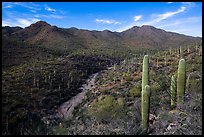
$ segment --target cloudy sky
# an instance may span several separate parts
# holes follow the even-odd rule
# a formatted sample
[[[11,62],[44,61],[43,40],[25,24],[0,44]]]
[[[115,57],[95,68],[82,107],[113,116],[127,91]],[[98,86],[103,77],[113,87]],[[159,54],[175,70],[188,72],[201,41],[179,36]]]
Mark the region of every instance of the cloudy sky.
[[[108,29],[108,30],[120,32],[128,29],[134,26],[151,25],[155,27],[163,29],[167,31],[171,31],[192,36],[202,36],[202,2],[2,2],[2,26],[15,26],[26,27],[40,20],[45,21],[51,25],[55,25],[62,28],[67,28],[74,27],[82,29],[95,30],[103,30]]]

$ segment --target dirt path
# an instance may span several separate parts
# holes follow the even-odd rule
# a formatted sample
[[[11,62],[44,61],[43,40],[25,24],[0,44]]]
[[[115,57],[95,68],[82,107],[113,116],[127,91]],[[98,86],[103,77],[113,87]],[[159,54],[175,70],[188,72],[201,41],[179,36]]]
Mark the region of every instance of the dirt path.
[[[95,88],[95,79],[98,74],[99,73],[94,73],[96,74],[92,74],[89,78],[89,80],[88,78],[85,85],[84,83],[80,89],[82,89],[82,92],[73,97],[69,100],[63,103],[58,109],[58,111],[59,113],[58,112],[59,117],[66,119],[71,116],[72,116],[72,113],[75,107],[82,102],[82,100],[87,92],[89,91],[87,90],[91,90],[94,86]]]

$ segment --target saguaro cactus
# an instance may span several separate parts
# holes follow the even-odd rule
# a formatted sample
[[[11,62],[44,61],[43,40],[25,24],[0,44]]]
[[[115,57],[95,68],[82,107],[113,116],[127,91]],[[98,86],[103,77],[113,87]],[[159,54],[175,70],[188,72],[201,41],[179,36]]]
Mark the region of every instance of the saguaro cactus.
[[[166,52],[165,55],[165,67],[167,65],[167,61]]]
[[[174,107],[175,106],[176,94],[176,78],[174,74],[171,79],[171,85],[170,89],[171,97],[171,107]]]
[[[142,120],[141,124],[142,130],[143,130],[147,129],[148,123],[147,125],[148,121],[148,110],[149,105],[146,105],[149,103],[148,96],[149,98],[150,87],[146,85],[149,85],[149,74],[148,67],[149,59],[148,55],[145,55],[143,61],[143,65],[142,80],[142,96],[141,100],[142,98],[141,105],[141,112]]]
[[[142,100],[142,104],[141,117],[141,121],[142,119],[141,124],[142,131],[146,132],[147,128],[148,128],[149,118],[149,110],[150,106],[149,108],[150,102],[150,86],[148,85],[146,85],[143,92]]]
[[[200,48],[199,51],[199,56],[202,56],[202,48]]]
[[[185,77],[186,73],[185,75],[186,71],[185,73],[186,69],[185,71],[186,67],[186,63],[184,59],[180,59],[178,69],[177,84],[177,103],[180,104],[184,102],[185,85]]]
[[[196,52],[198,50],[198,46],[196,42]]]
[[[179,51],[181,56],[182,52],[182,49],[180,45],[180,50]]]
[[[36,87],[36,77],[34,72],[33,86]]]
[[[116,68],[116,65],[114,64],[113,69],[115,72]]]
[[[157,57],[157,68],[159,67],[158,63],[159,65],[158,59]]]

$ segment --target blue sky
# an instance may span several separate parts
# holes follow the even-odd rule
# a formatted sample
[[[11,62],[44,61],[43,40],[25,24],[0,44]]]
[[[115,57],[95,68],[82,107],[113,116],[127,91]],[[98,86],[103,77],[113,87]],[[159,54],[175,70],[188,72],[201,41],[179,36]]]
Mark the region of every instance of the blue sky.
[[[103,30],[107,29],[111,31],[115,31],[120,32],[128,29],[134,26],[151,25],[155,27],[163,29],[167,31],[171,31],[192,36],[202,36],[202,2],[2,2],[2,26],[19,26],[24,28],[37,21],[42,20],[52,25],[55,25],[62,28],[66,28],[75,27],[80,29],[97,30]]]

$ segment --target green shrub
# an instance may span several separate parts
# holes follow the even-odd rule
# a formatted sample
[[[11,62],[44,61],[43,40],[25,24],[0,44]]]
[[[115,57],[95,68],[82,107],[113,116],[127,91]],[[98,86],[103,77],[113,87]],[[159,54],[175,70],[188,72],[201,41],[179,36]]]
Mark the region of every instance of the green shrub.
[[[155,82],[151,84],[151,89],[152,93],[155,93],[159,91],[161,87],[157,82]]]
[[[102,99],[96,102],[92,102],[91,106],[88,109],[88,114],[98,119],[99,120],[103,120],[101,119],[108,121],[112,119],[116,118],[123,115],[124,109],[123,104],[124,106],[124,102],[122,98],[120,98],[117,100],[115,100],[113,96],[109,95],[105,95]]]
[[[137,84],[128,92],[130,92],[130,96],[135,97],[140,97],[141,96],[141,92],[142,88],[141,90],[141,84]]]
[[[134,79],[130,76],[126,76],[125,78],[126,82],[127,80],[128,82],[133,80]]]
[[[38,93],[39,92],[39,88],[31,88],[31,92],[34,93]]]

